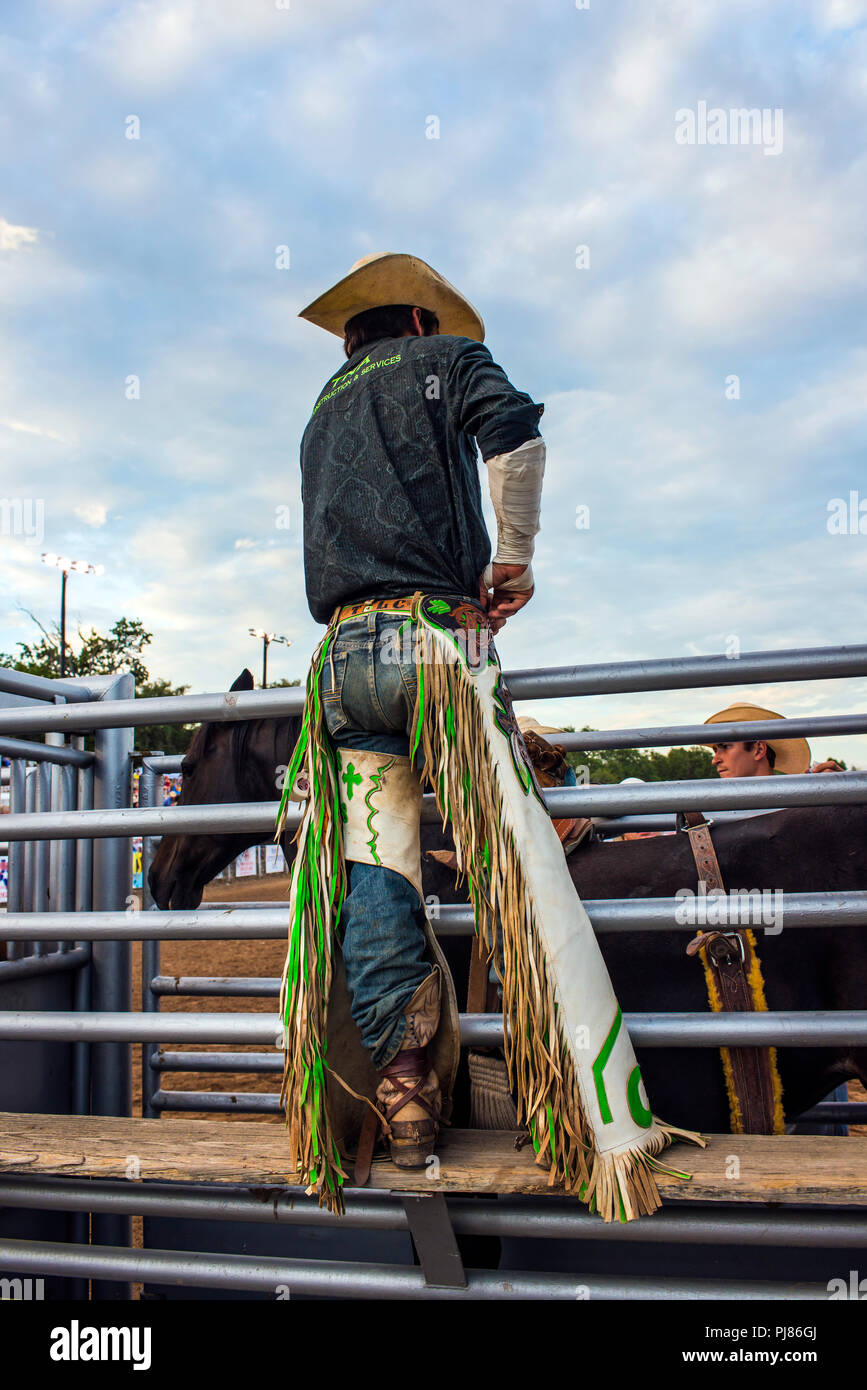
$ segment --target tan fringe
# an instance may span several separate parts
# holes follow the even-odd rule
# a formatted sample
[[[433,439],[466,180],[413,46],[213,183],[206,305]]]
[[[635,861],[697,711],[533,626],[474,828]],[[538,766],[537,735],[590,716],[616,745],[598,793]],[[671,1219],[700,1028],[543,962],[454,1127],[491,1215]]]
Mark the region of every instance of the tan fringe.
[[[294,841],[296,848],[295,870],[307,872],[307,848],[321,823],[321,838],[316,858],[317,880],[309,884],[311,894],[302,911],[299,943],[301,956],[294,980],[289,979],[290,953],[288,949],[281,980],[279,1012],[284,1025],[285,1056],[280,1101],[286,1113],[290,1169],[308,1179],[307,1195],[317,1194],[320,1205],[335,1214],[344,1214],[342,1183],[347,1179],[335,1149],[326,1100],[327,1059],[325,1055],[328,1004],[332,977],[332,934],[338,921],[345,875],[341,833],[334,816],[336,787],[333,764],[325,732],[321,700],[312,688],[318,681],[320,646],[312,660],[307,685],[308,733],[306,751],[301,764],[308,777],[310,792]],[[322,917],[324,941],[319,941],[316,902]],[[329,901],[334,887],[334,909]],[[335,868],[335,833],[337,854]]]
[[[451,639],[432,636],[421,618],[416,627],[415,659],[419,667],[419,687],[412,727],[415,733],[421,716],[421,741],[426,763],[425,774],[434,791],[444,830],[451,820],[460,871],[465,872],[480,936],[490,954],[495,950],[497,919],[502,926],[504,1050],[509,1077],[518,1094],[518,1121],[529,1125],[540,1166],[550,1166],[549,1185],[562,1182],[567,1192],[575,1192],[605,1219],[631,1220],[662,1205],[652,1168],[662,1169],[652,1156],[677,1137],[705,1145],[698,1135],[653,1121],[654,1127],[635,1150],[606,1155],[596,1149],[593,1131],[582,1104],[577,1074],[560,1022],[540,934],[503,796],[488,751],[488,727],[478,694],[460,659],[453,660],[438,647]],[[467,768],[471,778],[469,799],[466,804],[463,781]],[[449,705],[453,714],[451,742],[445,724]],[[483,845],[488,843],[491,867],[484,866]]]

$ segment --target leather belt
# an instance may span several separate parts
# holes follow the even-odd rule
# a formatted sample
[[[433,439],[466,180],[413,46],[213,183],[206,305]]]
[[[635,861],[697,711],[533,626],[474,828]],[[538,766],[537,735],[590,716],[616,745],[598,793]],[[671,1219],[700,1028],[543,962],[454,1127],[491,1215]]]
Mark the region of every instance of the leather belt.
[[[686,946],[687,954],[691,956],[703,951],[723,1008],[728,1011],[756,1011],[749,979],[756,958],[747,930],[713,930],[700,933]],[[732,1047],[720,1050],[729,1057],[735,1100],[739,1109],[742,1133],[774,1134],[775,1120],[774,1062],[769,1048]],[[725,892],[718,860],[708,824],[701,812],[682,813],[700,881],[704,881],[708,892],[714,889]]]
[[[437,596],[417,591],[413,595],[364,600],[335,607],[329,622],[329,626],[334,626],[348,619],[366,615],[371,612],[380,612],[410,613],[417,611],[416,605],[424,598]],[[450,599],[450,607],[463,606],[467,604],[478,608],[480,613],[485,616],[478,603],[472,604],[471,599]]]

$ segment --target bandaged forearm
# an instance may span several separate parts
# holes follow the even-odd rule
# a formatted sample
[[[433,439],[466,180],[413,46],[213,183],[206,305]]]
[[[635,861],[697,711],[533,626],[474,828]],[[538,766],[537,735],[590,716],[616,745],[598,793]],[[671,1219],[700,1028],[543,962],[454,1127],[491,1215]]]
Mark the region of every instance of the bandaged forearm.
[[[536,436],[509,452],[493,456],[487,460],[490,494],[497,521],[498,535],[497,550],[492,563],[529,565],[534,551],[534,538],[540,528],[540,504],[546,452],[544,439]]]

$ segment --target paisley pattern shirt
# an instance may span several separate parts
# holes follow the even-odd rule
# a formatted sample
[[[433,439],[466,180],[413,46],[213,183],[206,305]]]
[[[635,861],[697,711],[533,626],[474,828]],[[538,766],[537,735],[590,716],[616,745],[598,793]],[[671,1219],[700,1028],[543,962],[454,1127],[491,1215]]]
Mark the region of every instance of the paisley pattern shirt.
[[[476,444],[484,459],[510,451],[539,434],[538,421],[545,407],[515,388],[484,346],[469,338],[443,334],[426,337],[385,338],[360,348],[323,387],[301,440],[301,461],[306,595],[313,618],[326,624],[336,604],[423,591],[478,601],[478,580],[491,557],[491,543],[483,517]]]

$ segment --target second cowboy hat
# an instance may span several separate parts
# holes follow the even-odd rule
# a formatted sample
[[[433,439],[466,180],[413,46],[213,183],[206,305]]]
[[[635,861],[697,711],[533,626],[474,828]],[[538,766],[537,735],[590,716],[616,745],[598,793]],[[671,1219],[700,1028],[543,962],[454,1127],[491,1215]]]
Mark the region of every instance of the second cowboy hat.
[[[363,257],[352,266],[349,273],[300,312],[299,316],[343,339],[346,321],[364,311],[393,304],[408,304],[429,310],[436,315],[441,333],[484,341],[484,324],[478,312],[460,292],[420,258],[404,253],[377,253]]]
[[[774,772],[790,774],[795,773],[806,773],[810,766],[810,750],[807,741],[802,738],[788,739],[763,739],[775,752]],[[749,703],[736,703],[704,720],[705,724],[722,723],[733,723],[784,718],[780,714]]]
[[[550,726],[545,726],[541,724],[532,717],[521,715],[516,718],[522,733],[529,731],[541,736],[563,733],[564,730]]]

